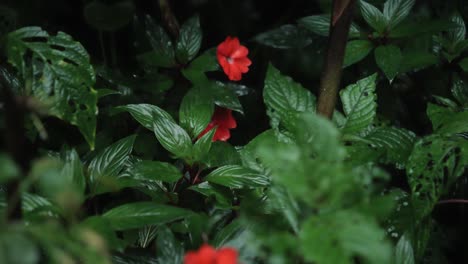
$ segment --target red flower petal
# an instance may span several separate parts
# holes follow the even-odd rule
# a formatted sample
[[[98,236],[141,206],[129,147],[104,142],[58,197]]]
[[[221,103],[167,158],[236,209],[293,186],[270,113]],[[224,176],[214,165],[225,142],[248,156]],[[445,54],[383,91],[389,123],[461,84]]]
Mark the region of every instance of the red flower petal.
[[[237,250],[236,250],[232,248],[222,248],[218,250],[217,254],[216,263],[219,264],[237,264],[238,254]]]
[[[215,127],[216,131],[213,137],[212,142],[220,140],[223,141],[227,141],[230,137],[230,129],[237,127],[237,123],[232,114],[232,110],[220,107],[216,107],[210,123],[207,126],[197,137],[199,139],[214,127]]]
[[[251,65],[251,61],[247,57],[249,50],[244,46],[240,45],[238,38],[234,37],[227,37],[226,40],[219,44],[217,48],[217,59],[223,70],[230,80],[235,81],[239,81],[242,77],[242,73],[248,72],[249,68],[247,67]]]

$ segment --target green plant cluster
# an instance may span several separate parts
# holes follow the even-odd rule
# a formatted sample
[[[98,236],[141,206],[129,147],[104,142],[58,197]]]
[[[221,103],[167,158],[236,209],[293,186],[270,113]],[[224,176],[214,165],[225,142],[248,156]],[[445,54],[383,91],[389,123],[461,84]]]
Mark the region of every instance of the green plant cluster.
[[[89,0],[83,9],[85,20],[101,36],[114,36],[122,27],[133,27],[135,41],[141,44],[133,56],[133,66],[138,74],[132,74],[120,68],[116,51],[102,43],[103,58],[93,58],[78,40],[66,33],[49,31],[38,26],[16,27],[9,23],[0,24],[0,130],[5,139],[0,149],[0,263],[148,263],[181,264],[186,252],[207,243],[215,247],[233,247],[239,252],[239,263],[316,263],[320,264],[359,263],[449,263],[442,225],[437,222],[437,208],[452,198],[459,198],[467,187],[468,145],[468,44],[465,22],[468,18],[462,7],[446,13],[431,12],[432,5],[411,0],[358,1],[346,46],[343,68],[345,80],[331,121],[316,113],[317,89],[288,76],[286,67],[273,56],[262,56],[250,49],[257,72],[261,82],[229,82],[217,63],[216,46],[205,46],[210,36],[203,33],[203,15],[194,15],[178,25],[170,24],[173,13],[163,13],[158,19],[148,15],[134,16],[134,1],[124,0],[111,4]],[[317,1],[324,13],[295,18],[295,22],[255,34],[248,44],[257,50],[292,51],[289,55],[309,52],[312,45],[324,50],[330,26],[330,1]],[[256,135],[245,131],[250,127],[240,125],[230,133],[245,134],[245,143],[213,141],[216,128],[199,137],[209,123],[217,107],[232,109],[237,120],[253,119],[259,110],[269,126]],[[425,110],[413,114],[428,121],[429,132],[416,131],[395,113],[386,114],[402,104],[401,93],[426,85],[420,76],[433,74],[442,80],[417,95]],[[16,21],[14,10],[0,4],[0,19]],[[253,109],[248,98],[259,98]]]

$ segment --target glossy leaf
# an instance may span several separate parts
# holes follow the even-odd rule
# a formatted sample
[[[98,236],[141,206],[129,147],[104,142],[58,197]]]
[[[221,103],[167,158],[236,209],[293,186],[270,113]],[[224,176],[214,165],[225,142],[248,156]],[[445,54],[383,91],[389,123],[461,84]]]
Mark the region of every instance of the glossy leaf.
[[[207,126],[210,121],[214,111],[214,104],[209,94],[206,93],[201,89],[195,87],[190,90],[184,97],[181,104],[179,111],[179,118],[181,126],[188,131],[192,138],[196,138]]]
[[[156,242],[157,246],[157,254],[159,263],[176,264],[182,263],[184,254],[183,244],[179,242],[169,228],[163,225],[158,228],[157,233],[157,238]]]
[[[343,63],[343,67],[346,67],[358,62],[365,58],[370,52],[373,48],[373,43],[367,40],[353,40],[349,42],[348,41],[346,48],[344,61]]]
[[[185,63],[193,59],[198,53],[201,46],[202,38],[202,32],[200,27],[199,16],[194,16],[186,21],[181,27],[176,49],[176,56],[179,62]]]
[[[268,177],[264,175],[247,168],[242,167],[237,165],[227,165],[214,170],[206,176],[205,180],[209,182],[236,189],[268,186],[269,182]]]
[[[375,91],[376,87],[376,74],[360,80],[354,84],[350,85],[340,92],[340,96],[343,106],[344,111],[346,116],[346,120],[342,128],[341,127],[343,133],[355,134],[360,133],[368,127],[373,121],[376,115],[376,95]]]
[[[191,154],[192,148],[192,142],[187,132],[181,127],[171,120],[163,117],[159,117],[154,120],[154,132],[158,140],[163,147],[171,153],[177,157],[187,157]]]
[[[98,96],[93,87],[95,83],[95,74],[88,54],[82,45],[72,39],[72,37],[62,32],[58,32],[56,36],[52,36],[38,27],[25,27],[8,34],[6,41],[6,52],[10,62],[18,71],[24,82],[28,82],[30,87],[22,93],[32,95],[42,103],[47,106],[49,114],[66,121],[78,128],[89,145],[93,150],[96,130],[97,101]],[[33,58],[29,61],[24,61],[26,53],[31,53]]]
[[[157,66],[166,67],[171,67],[175,65],[175,54],[174,47],[173,43],[168,35],[163,28],[154,21],[150,16],[145,16],[145,24],[146,30],[145,32],[153,50],[154,56],[151,57],[154,58],[151,63]]]
[[[100,180],[104,180],[106,178],[113,178],[118,176],[119,172],[121,172],[132,151],[136,136],[134,135],[122,139],[109,146],[101,151],[93,158],[89,164],[88,168],[90,177],[90,182],[94,189],[99,185]]]
[[[407,130],[399,128],[393,127],[380,127],[373,130],[366,135],[365,139],[372,144],[372,146],[385,152],[386,152],[386,161],[394,163],[399,167],[403,167],[412,151],[416,138],[415,134]]]
[[[392,82],[397,75],[400,71],[403,58],[400,48],[394,45],[387,45],[385,46],[380,46],[375,49],[375,60],[380,69],[382,70],[389,81]]]
[[[416,0],[389,0],[385,2],[383,10],[383,14],[388,24],[389,29],[391,29],[397,25],[401,22],[409,15],[410,11],[414,5],[415,1]]]
[[[404,235],[402,236],[401,236],[396,245],[395,250],[395,264],[414,264],[415,262],[413,248],[411,243],[407,236],[408,235]]]
[[[266,75],[263,93],[265,105],[279,114],[283,119],[287,119],[291,112],[315,112],[315,96],[309,91],[303,88],[300,84],[293,81],[290,77],[282,75],[274,66],[270,64]]]
[[[114,230],[122,230],[138,228],[148,225],[157,225],[169,223],[173,221],[179,220],[192,214],[192,212],[185,209],[166,205],[158,204],[154,202],[139,202],[135,203],[128,203],[111,209],[103,214],[102,217],[108,221]]]
[[[323,36],[328,36],[329,32],[330,24],[330,17],[329,13],[324,15],[315,15],[304,17],[298,20],[299,25],[300,25],[312,32],[318,35]],[[358,37],[360,34],[359,28],[353,23],[350,25],[349,37]]]
[[[386,17],[384,15],[379,9],[372,5],[362,0],[359,1],[360,7],[361,13],[364,19],[368,24],[370,26],[375,29],[378,33],[383,33],[387,25]]]
[[[160,117],[172,120],[174,119],[165,111],[157,106],[148,104],[130,104],[128,105],[116,107],[116,111],[127,111],[131,114],[133,118],[146,128],[150,130],[154,131],[154,120]]]
[[[133,167],[132,172],[132,176],[134,179],[147,181],[154,182],[159,182],[159,181],[171,183],[176,182],[183,176],[181,171],[173,165],[169,163],[156,161],[141,161],[136,163]]]

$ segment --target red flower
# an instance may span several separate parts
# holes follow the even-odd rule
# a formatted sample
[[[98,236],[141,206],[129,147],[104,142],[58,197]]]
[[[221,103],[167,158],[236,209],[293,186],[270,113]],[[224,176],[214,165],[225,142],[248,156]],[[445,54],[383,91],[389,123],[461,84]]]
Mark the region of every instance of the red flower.
[[[237,264],[238,253],[236,249],[230,248],[222,248],[217,250],[207,244],[202,245],[197,252],[191,251],[186,254],[184,258],[184,264]]]
[[[218,45],[217,50],[217,58],[219,63],[230,80],[235,81],[241,80],[242,73],[248,72],[248,68],[251,64],[250,58],[247,58],[248,53],[248,49],[244,46],[240,45],[240,43],[237,37],[232,37],[228,36],[225,41]]]
[[[205,129],[206,130],[202,131],[198,137],[198,139],[207,133],[216,126],[217,128],[212,140],[212,142],[220,140],[223,141],[227,141],[230,137],[230,129],[236,128],[237,124],[236,121],[232,115],[232,110],[220,107],[216,107],[213,115],[211,121]]]

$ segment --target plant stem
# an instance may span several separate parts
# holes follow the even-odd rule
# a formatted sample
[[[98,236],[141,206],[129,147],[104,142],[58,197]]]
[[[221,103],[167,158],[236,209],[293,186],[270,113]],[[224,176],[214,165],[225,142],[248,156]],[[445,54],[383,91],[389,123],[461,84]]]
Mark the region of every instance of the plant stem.
[[[460,199],[450,199],[446,200],[442,200],[437,203],[438,204],[450,204],[455,203],[464,204],[468,204],[468,200]]]
[[[330,27],[327,52],[321,79],[319,95],[317,107],[317,113],[318,113],[330,119],[332,117],[336,102],[341,78],[343,62],[349,29],[351,24],[354,7],[356,3],[356,0],[333,0],[333,10],[330,22]]]

